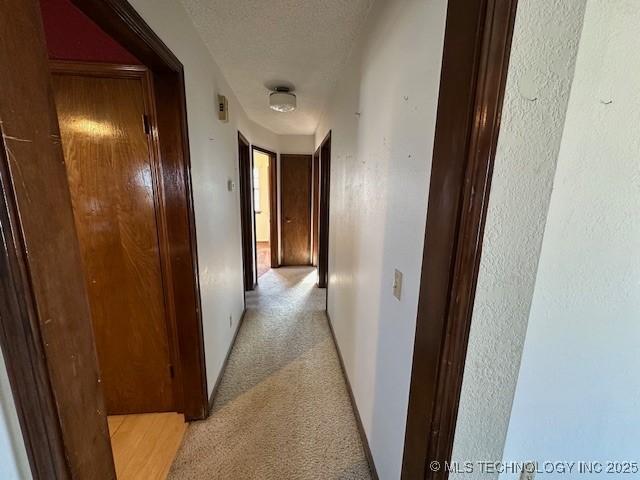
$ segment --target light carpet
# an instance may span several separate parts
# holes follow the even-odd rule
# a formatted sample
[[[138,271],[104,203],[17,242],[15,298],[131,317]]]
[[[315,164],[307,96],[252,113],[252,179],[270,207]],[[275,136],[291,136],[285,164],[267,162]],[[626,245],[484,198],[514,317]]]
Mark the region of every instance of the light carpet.
[[[216,396],[212,414],[207,420],[191,424],[169,474],[169,479],[243,480],[248,479],[275,480],[359,480],[371,477],[325,312],[325,290],[315,288],[315,269],[290,267],[271,270],[261,277],[257,291],[247,293],[247,311]]]

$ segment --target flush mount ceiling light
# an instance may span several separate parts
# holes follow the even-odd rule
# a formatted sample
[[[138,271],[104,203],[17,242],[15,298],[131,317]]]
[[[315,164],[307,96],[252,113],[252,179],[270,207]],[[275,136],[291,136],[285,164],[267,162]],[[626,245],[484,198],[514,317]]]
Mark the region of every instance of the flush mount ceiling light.
[[[269,97],[269,104],[270,108],[276,111],[281,112],[290,112],[296,109],[297,104],[296,99],[296,95],[292,93],[290,87],[276,87]]]

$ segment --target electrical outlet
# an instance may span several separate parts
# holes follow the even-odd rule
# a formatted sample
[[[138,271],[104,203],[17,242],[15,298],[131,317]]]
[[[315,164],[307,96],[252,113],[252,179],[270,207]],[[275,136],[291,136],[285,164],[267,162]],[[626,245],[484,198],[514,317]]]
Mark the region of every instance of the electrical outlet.
[[[393,288],[393,295],[399,300],[401,299],[402,283],[403,274],[399,270],[395,269],[394,275]]]
[[[520,476],[519,480],[534,480],[536,470],[536,466],[537,466],[535,462],[527,462],[523,464],[523,469]]]

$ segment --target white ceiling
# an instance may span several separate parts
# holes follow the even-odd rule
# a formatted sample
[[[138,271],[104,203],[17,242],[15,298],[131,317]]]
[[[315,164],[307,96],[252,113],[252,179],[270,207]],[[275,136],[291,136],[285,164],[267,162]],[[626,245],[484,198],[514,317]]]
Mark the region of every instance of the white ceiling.
[[[336,82],[373,0],[181,0],[245,111],[251,119],[278,134],[313,134],[325,104]],[[294,85],[298,106],[296,112],[280,113],[268,109],[268,86],[289,82]]]

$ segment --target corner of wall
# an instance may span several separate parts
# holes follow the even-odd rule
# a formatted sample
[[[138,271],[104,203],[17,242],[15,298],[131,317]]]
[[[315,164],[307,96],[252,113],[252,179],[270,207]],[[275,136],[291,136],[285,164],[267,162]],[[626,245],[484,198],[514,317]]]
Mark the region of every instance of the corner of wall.
[[[567,2],[563,0],[524,0],[519,2],[516,20],[499,137],[483,243],[483,247],[452,456],[453,462],[498,461],[502,458],[536,278],[539,257],[573,78],[586,0]],[[475,472],[472,478],[497,478],[497,473],[480,476]],[[450,476],[452,480],[470,477],[459,472]]]

